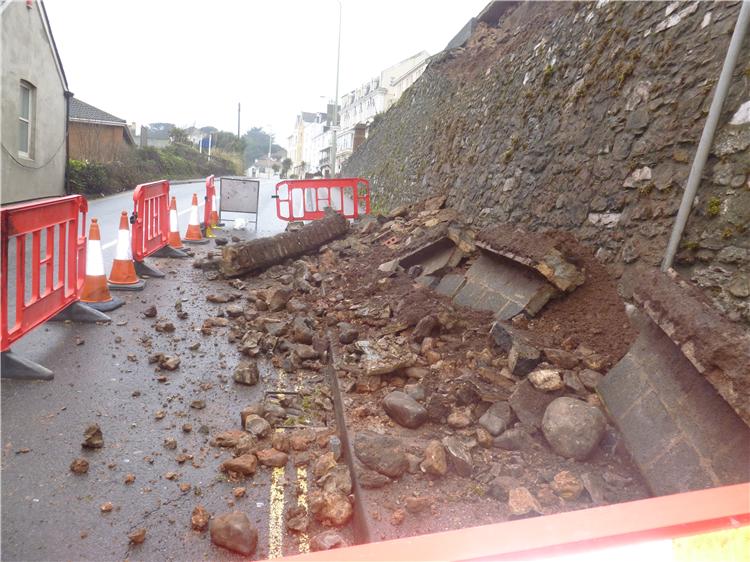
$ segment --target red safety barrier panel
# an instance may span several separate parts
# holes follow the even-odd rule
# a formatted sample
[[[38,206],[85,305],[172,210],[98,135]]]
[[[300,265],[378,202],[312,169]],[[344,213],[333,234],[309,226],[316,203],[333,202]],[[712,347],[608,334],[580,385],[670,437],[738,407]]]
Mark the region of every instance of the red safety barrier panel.
[[[677,546],[690,549],[687,538],[701,539],[703,534],[710,549],[712,540],[709,534],[721,530],[735,533],[735,546],[746,540],[750,517],[750,482],[728,486],[653,498],[507,522],[373,543],[289,557],[282,560],[315,561],[410,561],[443,560],[451,561],[484,560],[543,560],[550,562],[560,555],[567,561],[582,553],[593,554],[585,560],[638,560],[672,560],[671,552],[665,552]],[[712,545],[720,550],[682,560],[736,560],[720,552],[724,537]],[[635,552],[628,552],[629,547],[637,548]]]
[[[132,247],[134,260],[140,261],[166,245],[168,240],[169,232],[169,194],[170,184],[166,179],[154,182],[138,185],[134,192],[134,211],[132,235]]]
[[[7,351],[11,344],[61,311],[77,299],[85,277],[87,201],[81,194],[8,206],[0,208],[1,241],[0,290],[1,313],[0,324],[0,351]],[[27,261],[31,264],[30,273],[27,268]],[[9,272],[10,260],[14,265]],[[10,300],[11,292],[15,297]]]
[[[276,184],[276,205],[278,219],[292,221],[303,221],[316,220],[323,217],[325,208],[329,207],[350,220],[370,212],[370,189],[368,180],[361,178],[325,178],[308,180],[285,180]]]
[[[209,226],[215,226],[211,224],[211,214],[213,210],[213,203],[215,195],[215,180],[214,175],[210,175],[206,180],[206,190],[204,212],[204,225]]]

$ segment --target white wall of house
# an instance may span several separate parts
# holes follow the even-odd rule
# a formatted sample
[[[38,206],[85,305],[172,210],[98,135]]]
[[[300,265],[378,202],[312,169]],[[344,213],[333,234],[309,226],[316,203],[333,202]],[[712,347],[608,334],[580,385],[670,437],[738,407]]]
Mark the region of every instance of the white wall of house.
[[[337,169],[351,155],[353,147],[354,126],[360,123],[369,124],[375,116],[388,110],[425,70],[429,57],[427,51],[423,51],[381,71],[379,76],[372,79],[353,91],[344,95],[341,100],[341,130],[339,137],[337,156]]]
[[[48,34],[39,2],[33,2],[27,6],[26,2],[4,0],[0,5],[0,66],[2,73],[0,80],[0,108],[2,125],[0,131],[1,155],[0,190],[2,204],[65,194],[66,140],[66,85]],[[22,83],[27,89],[22,94]],[[26,93],[30,94],[28,106]],[[22,127],[22,118],[27,126]],[[29,132],[25,137],[24,129]],[[24,117],[28,111],[28,120]]]

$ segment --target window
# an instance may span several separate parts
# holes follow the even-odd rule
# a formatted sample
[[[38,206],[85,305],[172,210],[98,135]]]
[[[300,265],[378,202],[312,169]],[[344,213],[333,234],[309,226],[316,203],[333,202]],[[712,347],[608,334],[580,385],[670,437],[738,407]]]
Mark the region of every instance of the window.
[[[19,140],[18,149],[19,155],[28,158],[33,158],[33,137],[35,88],[29,82],[21,81],[20,86],[19,113]]]

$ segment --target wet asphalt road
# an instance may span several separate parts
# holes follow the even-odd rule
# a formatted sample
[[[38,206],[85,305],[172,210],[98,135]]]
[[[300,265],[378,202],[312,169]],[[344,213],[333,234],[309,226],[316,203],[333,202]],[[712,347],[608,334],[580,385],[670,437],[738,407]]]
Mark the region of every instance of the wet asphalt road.
[[[212,545],[206,533],[198,533],[190,529],[190,514],[199,503],[214,515],[242,508],[259,529],[259,548],[253,558],[300,552],[299,539],[269,537],[274,528],[269,492],[273,478],[287,506],[299,501],[293,490],[307,476],[290,465],[279,472],[261,468],[253,479],[240,484],[227,482],[216,468],[230,454],[207,444],[217,432],[240,428],[239,413],[243,407],[263,397],[264,390],[283,388],[295,381],[280,380],[269,365],[262,372],[264,384],[249,388],[233,383],[230,376],[240,356],[226,337],[227,328],[216,328],[214,336],[204,336],[198,331],[203,320],[225,306],[206,302],[206,293],[232,290],[223,282],[208,282],[204,272],[192,268],[190,260],[153,259],[148,261],[168,274],[165,279],[149,280],[143,293],[117,293],[128,304],[109,314],[113,321],[107,325],[47,323],[13,345],[14,352],[54,369],[55,379],[46,383],[2,380],[2,560],[165,560],[242,559]],[[273,180],[262,183],[259,235],[276,233],[286,223],[276,220],[271,193]],[[178,370],[166,373],[168,382],[159,382],[147,356],[156,352],[180,355],[182,362]],[[82,433],[89,423],[100,424],[106,446],[98,450],[81,449]],[[158,308],[158,318],[173,322],[177,329],[173,334],[157,333],[141,312],[152,303]],[[114,197],[90,203],[90,217],[122,206]],[[74,475],[68,467],[76,456],[90,461],[88,475]],[[147,528],[146,542],[130,548],[126,534],[138,528]],[[179,300],[189,315],[184,321],[177,318],[174,304]],[[247,497],[234,499],[232,488],[246,485]],[[176,450],[165,449],[162,441],[173,436],[179,445]],[[115,506],[111,513],[102,513],[99,507],[107,501]],[[176,186],[189,199],[195,186]],[[192,400],[205,400],[205,409],[190,408]],[[140,342],[145,335],[153,340],[150,350]],[[181,453],[193,456],[181,465],[176,458]],[[128,486],[123,481],[130,472],[137,478]],[[163,420],[154,419],[158,409],[167,412]],[[192,432],[184,433],[181,428],[184,423],[192,424]],[[177,472],[177,480],[166,479],[166,472]],[[213,243],[198,248],[197,253],[214,248]],[[187,350],[192,343],[201,343],[198,351]],[[188,491],[179,490],[182,483],[191,485]]]

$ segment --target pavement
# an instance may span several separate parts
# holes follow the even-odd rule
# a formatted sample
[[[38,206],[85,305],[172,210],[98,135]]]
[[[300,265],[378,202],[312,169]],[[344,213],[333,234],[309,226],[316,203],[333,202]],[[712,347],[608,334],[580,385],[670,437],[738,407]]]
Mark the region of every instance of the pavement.
[[[56,378],[47,382],[2,380],[0,385],[2,430],[2,560],[118,560],[127,559],[166,560],[238,560],[242,557],[213,545],[207,535],[190,529],[190,513],[200,503],[213,515],[241,509],[259,529],[259,544],[254,559],[306,551],[307,536],[287,537],[283,531],[283,507],[306,499],[294,492],[306,488],[307,472],[292,466],[272,471],[264,469],[244,483],[230,483],[216,468],[229,454],[208,444],[217,432],[240,428],[239,410],[262,397],[267,389],[284,389],[295,381],[282,380],[271,364],[260,364],[263,385],[248,387],[235,384],[230,378],[239,354],[225,336],[226,328],[216,328],[217,335],[208,338],[199,331],[204,318],[216,315],[224,305],[206,303],[206,293],[230,290],[192,266],[192,260],[148,259],[168,275],[163,279],[149,279],[143,292],[117,293],[127,304],[109,314],[113,322],[104,325],[47,322],[12,346],[15,353],[53,369]],[[89,202],[89,217],[100,218],[107,272],[112,261],[119,211],[132,209],[132,194],[127,193]],[[286,224],[275,217],[272,180],[261,180],[258,236],[280,232]],[[181,365],[176,371],[159,373],[147,358],[157,352],[181,356]],[[93,422],[101,425],[105,447],[91,450],[81,448],[85,428]],[[193,192],[201,193],[201,184],[174,185],[182,220]],[[157,320],[171,321],[176,327],[174,334],[155,332],[154,321],[141,314],[151,304],[158,308]],[[69,465],[77,456],[89,460],[89,473],[80,476],[71,472]],[[146,542],[133,548],[126,535],[141,527],[147,530]],[[226,229],[218,235],[253,237],[256,233]],[[235,498],[231,490],[238,485],[247,487],[246,497]],[[168,436],[177,439],[178,449],[164,448],[163,443]],[[189,317],[180,320],[174,305],[179,301]],[[212,243],[196,248],[197,255],[217,247]],[[104,514],[99,507],[111,501],[113,511]],[[194,399],[206,402],[202,410],[190,406]],[[136,476],[132,484],[124,483],[127,473]],[[193,426],[188,434],[181,429],[186,422]],[[166,414],[162,420],[155,417],[159,410]],[[180,454],[191,456],[180,464]]]

